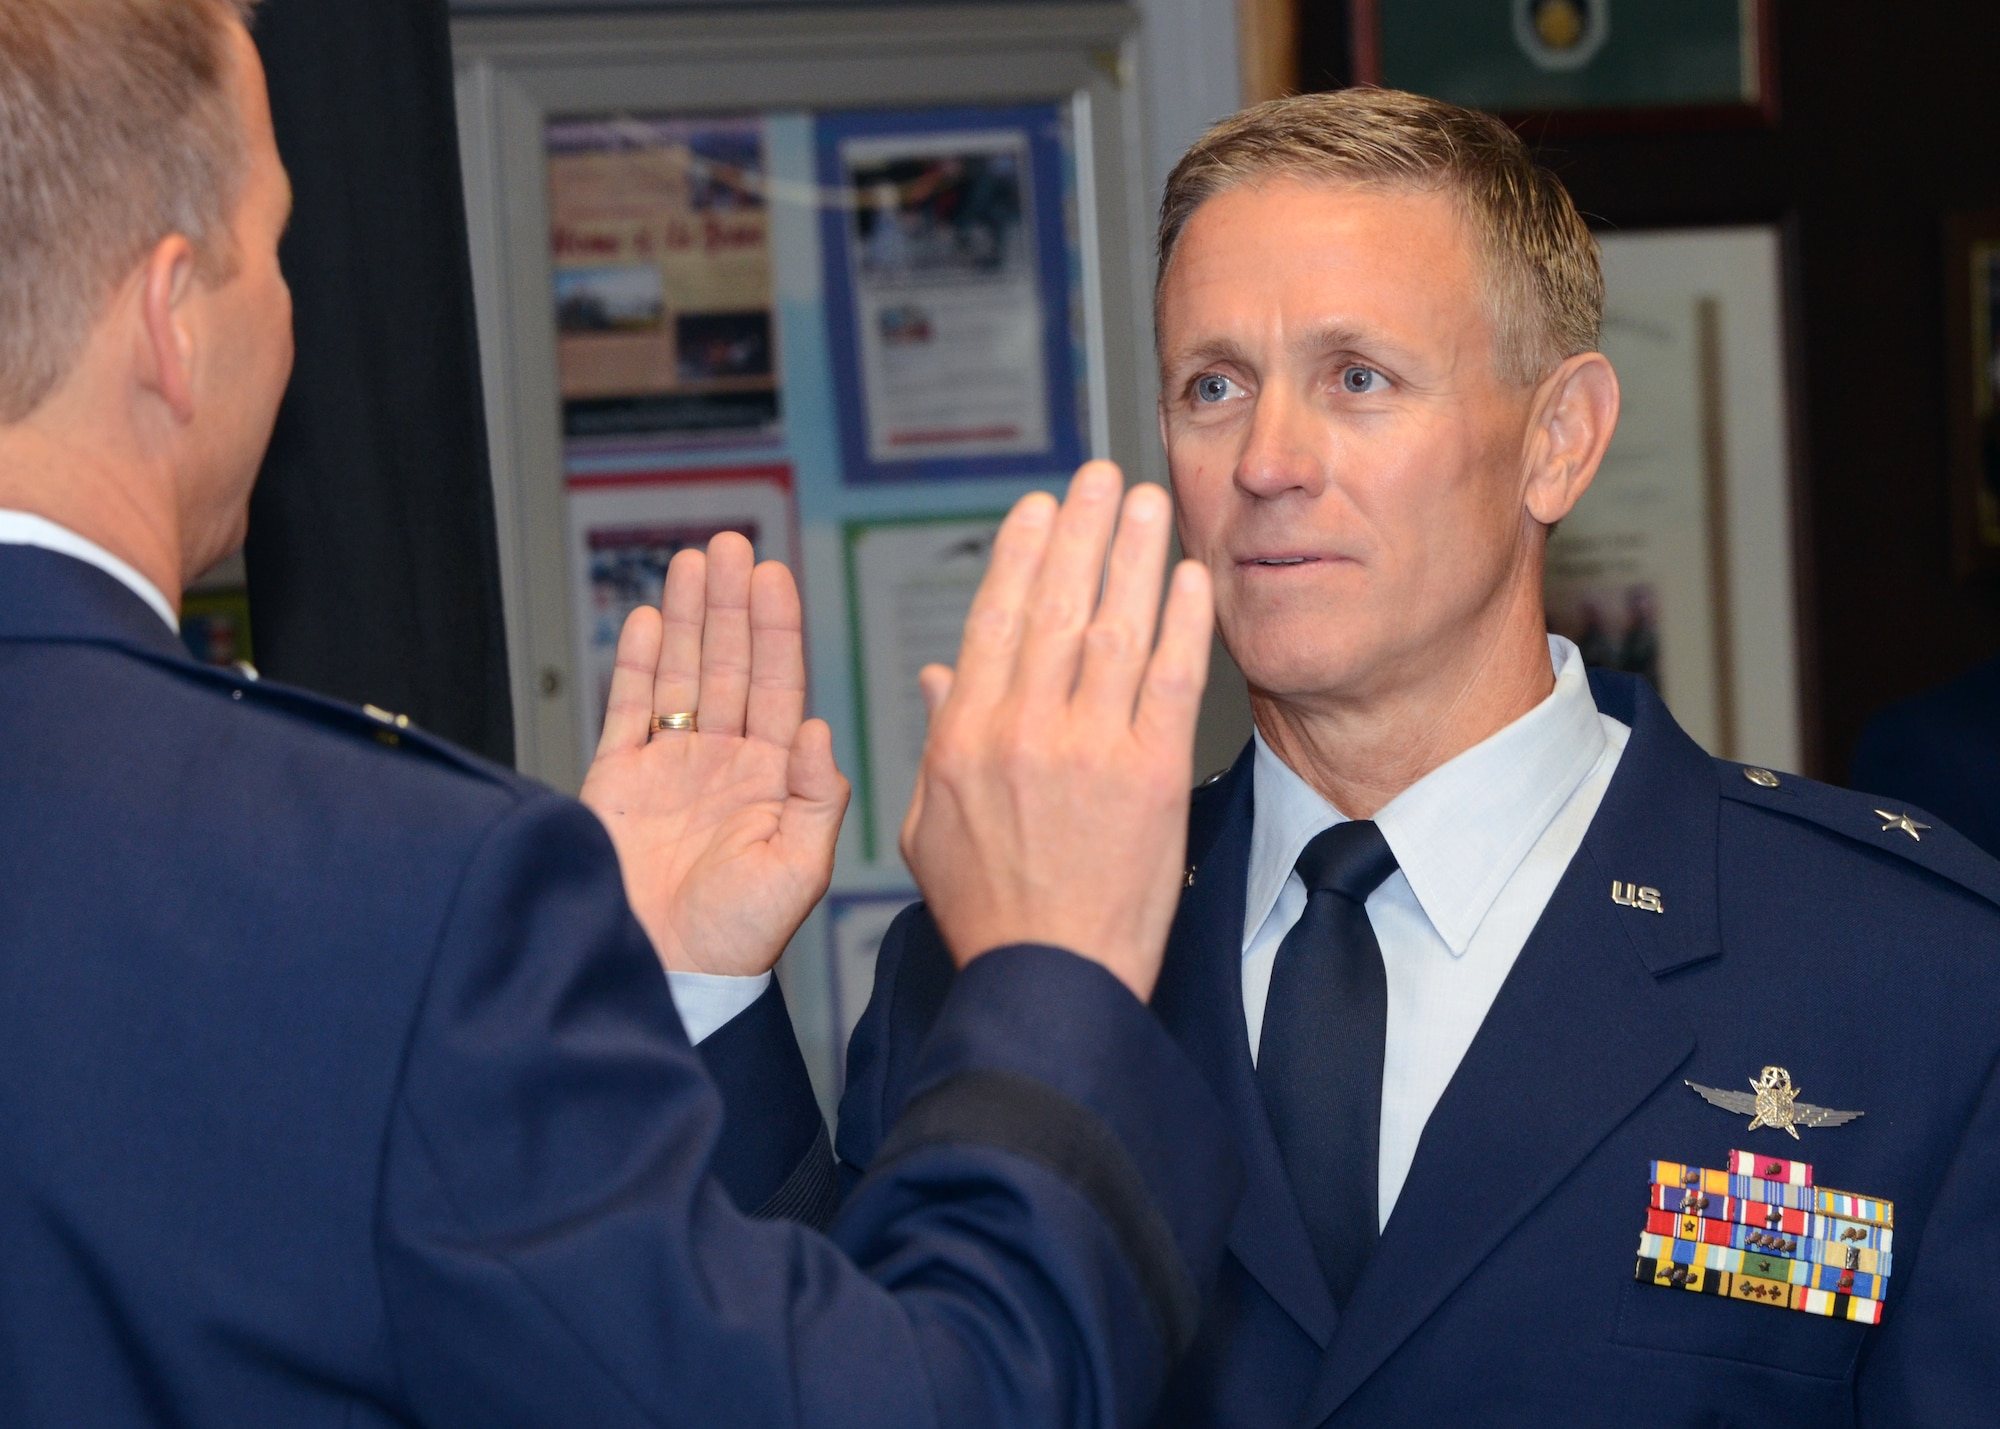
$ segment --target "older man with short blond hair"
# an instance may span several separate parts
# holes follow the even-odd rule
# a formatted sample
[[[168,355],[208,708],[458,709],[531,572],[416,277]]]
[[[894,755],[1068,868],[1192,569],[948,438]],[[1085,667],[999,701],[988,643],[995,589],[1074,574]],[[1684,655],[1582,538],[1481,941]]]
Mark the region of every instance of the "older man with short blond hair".
[[[1546,632],[1541,594],[1547,534],[1587,492],[1618,419],[1618,380],[1595,346],[1603,291],[1594,241],[1560,185],[1499,120],[1410,94],[1351,89],[1270,102],[1216,125],[1175,168],[1162,206],[1157,303],[1161,419],[1184,549],[1212,573],[1221,637],[1247,678],[1257,734],[1234,767],[1195,793],[1185,888],[1154,1007],[1230,1109],[1251,1173],[1218,1293],[1155,1422],[1163,1426],[1897,1424],[1975,1423],[2000,1402],[2000,1215],[2000,867],[1925,813],[1704,755],[1641,679],[1586,670],[1577,647]],[[950,971],[921,908],[892,927],[851,1056],[839,1151],[853,1169],[869,1164]]]

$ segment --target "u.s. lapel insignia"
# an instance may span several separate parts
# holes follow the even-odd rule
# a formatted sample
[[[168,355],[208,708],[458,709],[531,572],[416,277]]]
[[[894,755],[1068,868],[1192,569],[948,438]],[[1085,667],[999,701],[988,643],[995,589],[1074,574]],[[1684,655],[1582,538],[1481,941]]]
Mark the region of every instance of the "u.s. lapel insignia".
[[[1893,1260],[1893,1203],[1815,1186],[1811,1165],[1735,1150],[1725,1171],[1654,1160],[1635,1277],[1642,1283],[1879,1325]]]
[[[1885,821],[1881,827],[1881,831],[1900,830],[1909,834],[1912,839],[1921,842],[1921,831],[1929,829],[1933,826],[1916,821],[1907,811],[1900,813],[1892,813],[1886,810],[1878,809],[1873,811]]]
[[[1632,882],[1613,879],[1611,887],[1612,901],[1620,906],[1631,907],[1661,915],[1664,911],[1661,893],[1657,888],[1637,886]]]
[[[1766,1127],[1785,1131],[1795,1140],[1799,1139],[1797,1126],[1812,1128],[1838,1126],[1862,1116],[1864,1112],[1834,1110],[1799,1101],[1788,1071],[1782,1067],[1765,1066],[1758,1078],[1750,1079],[1751,1093],[1735,1092],[1686,1081],[1689,1087],[1712,1105],[1734,1113],[1751,1115],[1748,1131]]]

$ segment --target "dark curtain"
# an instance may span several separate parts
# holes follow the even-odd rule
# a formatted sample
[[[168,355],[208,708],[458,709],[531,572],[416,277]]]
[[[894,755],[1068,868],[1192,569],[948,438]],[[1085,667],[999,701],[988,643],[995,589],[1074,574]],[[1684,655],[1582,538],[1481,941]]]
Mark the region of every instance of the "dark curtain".
[[[505,764],[514,758],[508,674],[455,123],[445,0],[266,0],[255,33],[268,72],[277,141],[295,188],[296,210],[281,256],[296,302],[297,365],[252,505],[246,556],[254,646],[264,674],[355,702],[372,702]]]

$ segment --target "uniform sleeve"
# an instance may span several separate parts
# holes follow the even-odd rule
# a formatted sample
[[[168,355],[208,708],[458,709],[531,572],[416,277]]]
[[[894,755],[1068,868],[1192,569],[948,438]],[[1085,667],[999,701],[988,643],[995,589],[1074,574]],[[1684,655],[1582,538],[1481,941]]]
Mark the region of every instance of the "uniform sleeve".
[[[1969,1424],[1988,1421],[2000,1399],[2000,1299],[1993,1290],[1993,1267],[2000,1264],[2000,1065],[1989,1076],[1976,1109],[1955,1151],[1912,1258],[1905,1238],[1913,1227],[1897,1227],[1896,1262],[1882,1324],[1856,1374],[1858,1422],[1865,1426]]]
[[[838,1158],[841,1195],[848,1194],[875,1157],[906,1100],[917,1054],[942,1009],[957,973],[928,909],[919,902],[901,911],[891,924],[879,947],[870,999],[849,1040],[842,1097],[838,1111]]]
[[[1019,948],[989,953],[956,981],[912,1079],[912,1101],[826,1239],[797,1224],[746,1218],[711,1171],[723,1133],[723,1105],[682,1031],[649,946],[626,908],[609,839],[581,806],[552,797],[527,804],[497,827],[464,875],[412,1032],[381,1174],[378,1250],[387,1319],[409,1417],[427,1425],[958,1426],[1139,1424],[1151,1409],[1169,1364],[1191,1334],[1198,1287],[1215,1266],[1240,1183],[1220,1109],[1157,1022],[1107,972],[1057,949]]]
[[[792,1219],[824,1230],[839,1199],[831,1146],[780,985],[773,978],[758,999],[698,1045],[697,1052],[724,1106],[723,1128],[710,1167],[740,1210],[757,1217]]]

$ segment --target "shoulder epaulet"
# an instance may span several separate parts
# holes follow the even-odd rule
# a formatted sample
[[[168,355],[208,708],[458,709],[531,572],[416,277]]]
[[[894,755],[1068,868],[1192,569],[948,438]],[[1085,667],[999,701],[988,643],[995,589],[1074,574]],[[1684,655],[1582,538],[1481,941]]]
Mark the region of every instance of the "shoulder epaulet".
[[[1807,821],[1862,846],[1892,854],[1963,887],[2000,907],[2000,863],[1928,811],[1903,802],[1832,786],[1794,774],[1778,772],[1759,766],[1716,760],[1722,797]]]
[[[247,661],[224,667],[151,656],[147,657],[160,667],[214,690],[220,696],[305,718],[334,732],[367,739],[373,743],[447,766],[489,783],[511,787],[517,776],[421,728],[407,717],[369,704],[355,706],[304,689],[263,679]]]

